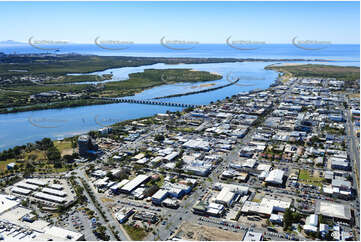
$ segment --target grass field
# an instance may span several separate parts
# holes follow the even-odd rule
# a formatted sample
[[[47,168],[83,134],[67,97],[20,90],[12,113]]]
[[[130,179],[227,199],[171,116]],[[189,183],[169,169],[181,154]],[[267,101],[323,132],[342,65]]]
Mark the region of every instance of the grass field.
[[[61,140],[63,141],[54,141],[54,145],[59,151],[62,155],[63,157],[66,153],[67,154],[71,155],[72,153],[72,145],[71,141],[65,140]]]
[[[147,235],[147,232],[143,229],[138,227],[138,228],[125,224],[123,226],[126,231],[132,240],[140,241],[141,240]]]
[[[305,170],[300,170],[298,180],[299,178],[299,182],[306,184],[314,185],[317,186],[321,187],[323,182],[324,178],[317,176],[313,176],[309,171]]]
[[[3,172],[7,170],[7,165],[10,163],[15,162],[15,159],[9,159],[5,161],[0,161],[0,172]]]

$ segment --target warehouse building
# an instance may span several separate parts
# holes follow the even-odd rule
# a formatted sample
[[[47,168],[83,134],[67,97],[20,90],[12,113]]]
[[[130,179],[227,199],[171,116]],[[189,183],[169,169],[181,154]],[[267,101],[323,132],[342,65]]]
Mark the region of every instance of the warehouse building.
[[[13,187],[11,190],[11,192],[16,193],[22,195],[28,195],[33,191],[31,190],[26,189],[19,187]]]
[[[42,191],[44,193],[51,194],[49,195],[54,195],[60,197],[65,197],[67,194],[65,192],[61,191],[48,188],[43,188]]]
[[[322,201],[318,200],[316,203],[315,213],[319,215],[322,215],[323,217],[332,219],[337,221],[341,221],[350,222],[352,217],[351,216],[351,210],[349,205],[340,204],[326,201]]]
[[[35,219],[37,218],[31,215],[32,210],[19,206],[21,204],[18,202],[13,200],[9,200],[8,196],[0,194],[0,201],[1,204],[0,209],[0,223],[10,230],[10,232],[2,233],[1,232],[0,237],[5,241],[84,241],[85,239],[83,234],[58,227],[52,225],[45,220]]]
[[[45,186],[47,183],[43,181],[36,179],[28,179],[27,178],[26,183],[35,185],[40,186]]]
[[[30,184],[24,182],[20,182],[16,184],[16,186],[22,188],[34,191],[39,189],[39,186]]]
[[[160,205],[164,199],[166,199],[168,196],[168,191],[163,189],[158,190],[152,197],[152,200],[153,204]]]
[[[130,193],[137,188],[137,187],[146,182],[150,179],[150,177],[146,175],[138,175],[138,176],[124,185],[120,190],[121,192],[126,193]]]
[[[48,201],[62,204],[65,203],[66,199],[62,197],[56,196],[41,192],[37,192],[33,194],[34,197],[39,199]]]
[[[263,198],[261,202],[259,203],[255,202],[247,201],[243,204],[241,211],[244,214],[256,214],[267,217],[270,217],[272,213],[285,212],[285,210],[291,206],[291,201],[289,200],[280,200],[268,198]]]
[[[275,170],[270,171],[268,175],[265,179],[265,181],[269,184],[273,185],[280,186],[284,183],[284,171],[279,169],[275,169]]]
[[[263,233],[257,232],[252,231],[248,230],[243,239],[243,241],[262,241],[263,239]]]
[[[110,189],[114,194],[118,194],[119,193],[121,188],[129,182],[128,178],[121,181],[122,182],[117,183],[110,187]]]
[[[59,184],[51,184],[47,186],[49,187],[49,188],[57,190],[63,190],[63,186]]]

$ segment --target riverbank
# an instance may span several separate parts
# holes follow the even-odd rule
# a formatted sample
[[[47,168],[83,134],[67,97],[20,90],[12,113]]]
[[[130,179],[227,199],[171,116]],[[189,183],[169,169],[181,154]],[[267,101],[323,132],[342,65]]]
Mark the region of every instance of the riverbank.
[[[163,99],[167,98],[178,97],[190,95],[202,93],[213,91],[220,89],[236,84],[238,81],[239,83],[239,79],[238,79],[235,81],[231,82],[227,84],[216,87],[206,89],[197,91],[190,92],[178,94],[168,95],[169,96],[156,97],[152,99]]]
[[[0,93],[0,101],[3,100],[2,108],[0,108],[0,114],[39,110],[83,106],[99,104],[114,103],[114,102],[95,101],[91,98],[116,98],[133,96],[148,89],[163,85],[188,82],[187,83],[207,82],[222,79],[222,75],[214,74],[204,71],[196,71],[189,69],[164,69],[160,70],[154,69],[147,69],[143,72],[131,73],[128,80],[110,82],[97,85],[86,84],[72,85],[35,85],[27,87],[23,85],[11,88],[14,90],[3,90]],[[14,91],[27,90],[27,93],[14,93]]]

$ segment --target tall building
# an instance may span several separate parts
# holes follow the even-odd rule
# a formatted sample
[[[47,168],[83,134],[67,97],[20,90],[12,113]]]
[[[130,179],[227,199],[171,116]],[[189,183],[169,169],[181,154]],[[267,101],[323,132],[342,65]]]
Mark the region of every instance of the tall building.
[[[78,142],[79,154],[83,156],[85,156],[89,155],[93,152],[97,150],[98,148],[96,144],[94,144],[94,142],[89,135],[81,135],[80,137],[79,135]]]

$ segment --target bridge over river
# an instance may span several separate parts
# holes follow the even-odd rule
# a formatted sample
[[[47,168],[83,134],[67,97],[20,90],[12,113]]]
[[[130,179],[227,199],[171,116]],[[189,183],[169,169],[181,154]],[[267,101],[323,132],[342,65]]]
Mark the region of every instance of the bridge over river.
[[[105,100],[109,100],[113,102],[120,103],[131,103],[140,104],[159,105],[165,106],[182,107],[186,107],[184,108],[193,107],[198,107],[203,105],[189,104],[179,103],[162,101],[148,100],[126,99],[128,98],[95,98],[98,99]]]

